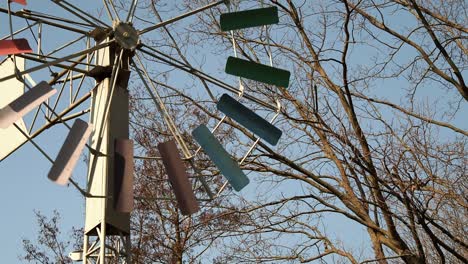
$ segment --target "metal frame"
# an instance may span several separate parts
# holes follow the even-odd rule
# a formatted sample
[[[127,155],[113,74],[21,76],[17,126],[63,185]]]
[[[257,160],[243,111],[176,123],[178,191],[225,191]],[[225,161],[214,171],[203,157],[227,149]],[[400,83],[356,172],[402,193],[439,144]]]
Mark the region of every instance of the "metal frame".
[[[15,124],[16,128],[24,135],[27,140],[7,155],[2,161],[27,142],[31,142],[45,158],[54,163],[53,159],[33,140],[39,135],[49,128],[58,124],[63,124],[70,129],[66,122],[90,112],[100,120],[99,131],[95,131],[98,141],[87,146],[91,156],[89,167],[88,183],[86,188],[82,188],[71,178],[70,183],[86,198],[87,202],[94,200],[103,201],[103,221],[95,227],[96,235],[89,233],[84,233],[83,264],[96,263],[104,264],[108,258],[116,258],[123,263],[131,263],[130,244],[130,234],[124,234],[123,230],[117,235],[109,235],[106,208],[108,200],[113,198],[108,194],[107,187],[108,175],[100,175],[104,180],[103,186],[104,192],[98,195],[91,193],[91,187],[95,174],[94,170],[99,158],[104,157],[107,163],[111,160],[110,153],[101,151],[102,144],[107,148],[108,142],[103,142],[105,128],[110,125],[108,119],[119,75],[128,66],[124,60],[124,49],[117,54],[109,54],[105,56],[115,56],[115,60],[111,64],[112,74],[77,100],[85,79],[90,76],[90,67],[96,67],[99,63],[97,54],[104,49],[111,50],[111,46],[117,45],[115,39],[109,39],[91,47],[91,37],[95,36],[94,31],[100,31],[106,38],[113,28],[65,0],[50,0],[55,4],[73,15],[81,21],[76,21],[31,11],[24,11],[12,12],[9,4],[7,9],[0,8],[0,13],[8,14],[10,21],[10,35],[3,38],[12,37],[29,29],[34,36],[32,29],[38,26],[37,53],[28,55],[22,54],[16,56],[29,60],[42,63],[42,64],[8,76],[0,78],[0,82],[13,78],[21,79],[29,87],[23,79],[32,80],[28,74],[47,68],[54,74],[49,84],[61,84],[60,91],[52,108],[48,101],[40,106],[35,113],[32,123],[27,132]],[[238,99],[246,99],[275,112],[270,122],[274,122],[281,112],[281,105],[278,100],[275,107],[244,92],[242,82],[239,78],[239,88],[232,86],[150,46],[140,43],[136,49],[131,65],[144,85],[173,136],[181,148],[184,155],[183,159],[189,162],[198,176],[192,177],[199,181],[207,194],[209,198],[196,198],[200,201],[208,202],[220,196],[227,184],[226,182],[217,192],[213,193],[204,177],[194,163],[195,156],[200,152],[201,147],[191,153],[179,130],[164,104],[155,86],[158,82],[152,80],[142,61],[143,54],[197,77],[201,80],[238,95]],[[81,34],[77,38],[62,45],[47,54],[43,54],[42,49],[43,44],[42,37],[42,25],[46,25]],[[213,2],[204,6],[138,31],[140,36],[206,10],[222,4],[230,4],[227,0]],[[72,114],[70,113],[90,98],[98,95],[104,87],[110,92],[105,107],[96,112],[92,107]],[[86,49],[61,58],[50,56],[84,39],[86,37]],[[120,17],[112,0],[103,0],[104,7],[110,20],[115,23],[120,22]],[[28,26],[13,32],[11,21],[12,17],[24,18],[28,22]],[[60,101],[65,100],[62,96],[68,84],[69,90],[69,100],[68,107],[60,112],[56,113]],[[138,0],[132,0],[125,22],[131,24],[138,4]],[[256,139],[238,164],[242,165],[258,144],[260,139]],[[44,115],[46,123],[34,132],[32,132],[41,111]],[[154,200],[173,200],[173,197],[135,197],[135,199]],[[223,116],[212,130],[214,133],[225,121],[227,116]],[[237,57],[236,46],[233,32],[231,32],[233,43],[234,53]],[[53,73],[50,67],[63,68],[60,73]],[[157,157],[148,157],[134,156],[138,159],[160,159]],[[73,87],[74,80],[80,80],[77,87]],[[209,88],[205,87],[209,95],[214,99]],[[273,63],[270,50],[270,64]],[[97,63],[91,63],[93,56]],[[126,85],[118,89],[127,89]],[[109,243],[116,242],[115,247]],[[34,22],[29,26],[29,20]]]

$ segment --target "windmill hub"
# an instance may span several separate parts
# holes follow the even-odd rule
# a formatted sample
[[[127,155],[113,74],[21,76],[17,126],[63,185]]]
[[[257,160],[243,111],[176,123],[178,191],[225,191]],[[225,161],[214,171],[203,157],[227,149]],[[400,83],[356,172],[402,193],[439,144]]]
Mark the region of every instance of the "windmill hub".
[[[123,49],[132,50],[133,50],[138,46],[139,42],[139,36],[137,31],[130,23],[120,22],[116,22],[113,27],[114,31],[114,37],[116,41]]]

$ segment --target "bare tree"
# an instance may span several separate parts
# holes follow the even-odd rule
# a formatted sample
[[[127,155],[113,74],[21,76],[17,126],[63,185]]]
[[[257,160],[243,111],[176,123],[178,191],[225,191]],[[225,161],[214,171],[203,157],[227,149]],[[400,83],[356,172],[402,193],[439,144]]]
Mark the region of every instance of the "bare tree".
[[[291,261],[307,262],[333,255],[345,261],[387,263],[389,259],[406,263],[467,262],[466,231],[461,227],[466,225],[466,131],[457,121],[464,113],[467,89],[463,75],[466,71],[466,3],[462,1],[313,1],[264,1],[280,10],[281,24],[272,27],[234,32],[234,40],[239,56],[266,64],[270,47],[275,65],[292,71],[293,81],[291,87],[272,87],[242,80],[247,93],[273,105],[277,98],[284,104],[278,124],[284,131],[282,145],[274,149],[262,142],[245,164],[244,169],[255,173],[265,193],[259,193],[249,209],[244,211],[251,219],[239,230],[237,242],[229,242],[233,249],[229,258],[244,262]],[[325,225],[330,214],[340,214],[367,230],[373,253],[349,252],[343,244],[322,234],[334,227]],[[222,55],[232,48],[230,33],[220,31],[218,17],[226,8],[220,7],[200,16],[190,29],[190,40],[194,42],[208,41]],[[172,90],[174,108],[185,108],[180,102],[196,106],[210,119],[220,120],[221,116],[215,112],[207,97],[195,97],[191,92],[183,88]],[[245,137],[254,139],[253,135],[236,123],[227,121],[235,130],[238,140],[230,149],[240,159],[250,146]],[[258,240],[275,238],[308,240],[310,244],[277,241],[267,248]],[[261,4],[233,2],[232,8],[242,10]],[[192,9],[209,1],[191,1],[186,4]],[[290,182],[301,191],[284,191]],[[262,107],[244,102],[255,110],[265,111]],[[271,193],[271,186],[278,187],[278,193]]]
[[[141,194],[132,222],[134,253],[136,263],[158,262],[162,263],[205,262],[210,258],[217,263],[304,263],[318,261],[325,263],[466,263],[468,258],[467,241],[467,165],[466,148],[468,132],[463,117],[466,113],[467,26],[466,1],[427,1],[405,0],[353,1],[343,0],[321,1],[231,1],[231,10],[242,10],[267,4],[279,7],[280,23],[273,26],[237,31],[232,34],[219,30],[219,14],[227,12],[226,7],[213,8],[177,28],[162,28],[153,35],[147,48],[158,49],[159,53],[145,52],[153,80],[192,151],[197,149],[189,134],[196,124],[205,123],[212,127],[223,118],[214,105],[222,91],[216,88],[223,83],[237,83],[236,79],[219,74],[209,78],[199,73],[208,68],[221,67],[234,42],[238,56],[267,65],[271,56],[274,66],[291,70],[291,87],[274,87],[243,79],[244,92],[268,104],[282,103],[280,116],[274,124],[284,131],[279,146],[273,147],[261,142],[241,166],[255,184],[255,191],[238,197],[228,190],[219,199],[203,202],[202,212],[190,218],[181,218],[173,200],[163,200],[171,194],[160,163],[151,159],[138,162],[136,191]],[[133,132],[141,152],[148,156],[157,156],[154,145],[170,138],[162,118],[158,116],[138,84],[135,84]],[[256,139],[254,135],[228,118],[216,134],[239,161]],[[153,23],[172,10],[184,11],[208,4],[208,0],[186,1],[142,1],[140,8],[151,11],[135,20],[144,23]],[[353,245],[333,235],[337,220],[352,228],[358,228],[369,235],[364,245]],[[194,159],[215,190],[222,185],[221,175],[203,154]],[[272,116],[269,110],[241,98],[241,102],[265,116]],[[179,83],[179,69],[194,76]],[[196,184],[197,197],[205,197],[205,191]],[[176,59],[168,61],[164,54],[169,54]],[[194,178],[200,176],[187,166]]]
[[[49,218],[41,213],[36,211],[35,213],[39,230],[38,231],[38,235],[36,241],[32,241],[28,239],[23,239],[23,245],[24,255],[20,255],[20,259],[32,263],[37,263],[48,264],[57,263],[64,264],[73,262],[68,257],[69,250],[80,247],[82,243],[82,230],[73,228],[70,233],[70,237],[63,237],[60,226],[60,214],[56,211],[53,212],[53,216]]]

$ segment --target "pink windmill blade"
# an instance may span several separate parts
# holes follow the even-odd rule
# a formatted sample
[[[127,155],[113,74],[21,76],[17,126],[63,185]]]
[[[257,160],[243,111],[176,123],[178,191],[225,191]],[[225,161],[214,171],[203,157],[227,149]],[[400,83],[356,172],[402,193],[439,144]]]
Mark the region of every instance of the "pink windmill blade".
[[[9,2],[13,2],[23,5],[27,5],[27,4],[26,0],[9,0]]]
[[[29,45],[28,41],[25,39],[16,39],[12,40],[0,40],[0,55],[8,55],[25,53],[29,53],[33,51]]]

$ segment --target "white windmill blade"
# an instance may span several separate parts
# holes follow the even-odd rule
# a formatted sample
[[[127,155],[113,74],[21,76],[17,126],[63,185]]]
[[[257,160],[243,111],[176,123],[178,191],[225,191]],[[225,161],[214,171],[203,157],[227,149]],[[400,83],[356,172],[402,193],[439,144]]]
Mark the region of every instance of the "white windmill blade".
[[[28,140],[13,126],[11,126],[5,129],[0,129],[0,160],[4,158],[12,151]],[[24,94],[24,84],[15,78],[0,82],[0,89],[1,93],[0,100],[0,110],[11,102]],[[15,72],[15,63],[10,59],[8,59],[0,65],[0,77],[9,76]],[[21,71],[23,71],[25,67],[25,60],[16,56],[16,67]],[[22,118],[21,118],[15,122],[23,131],[27,131],[25,124]]]

